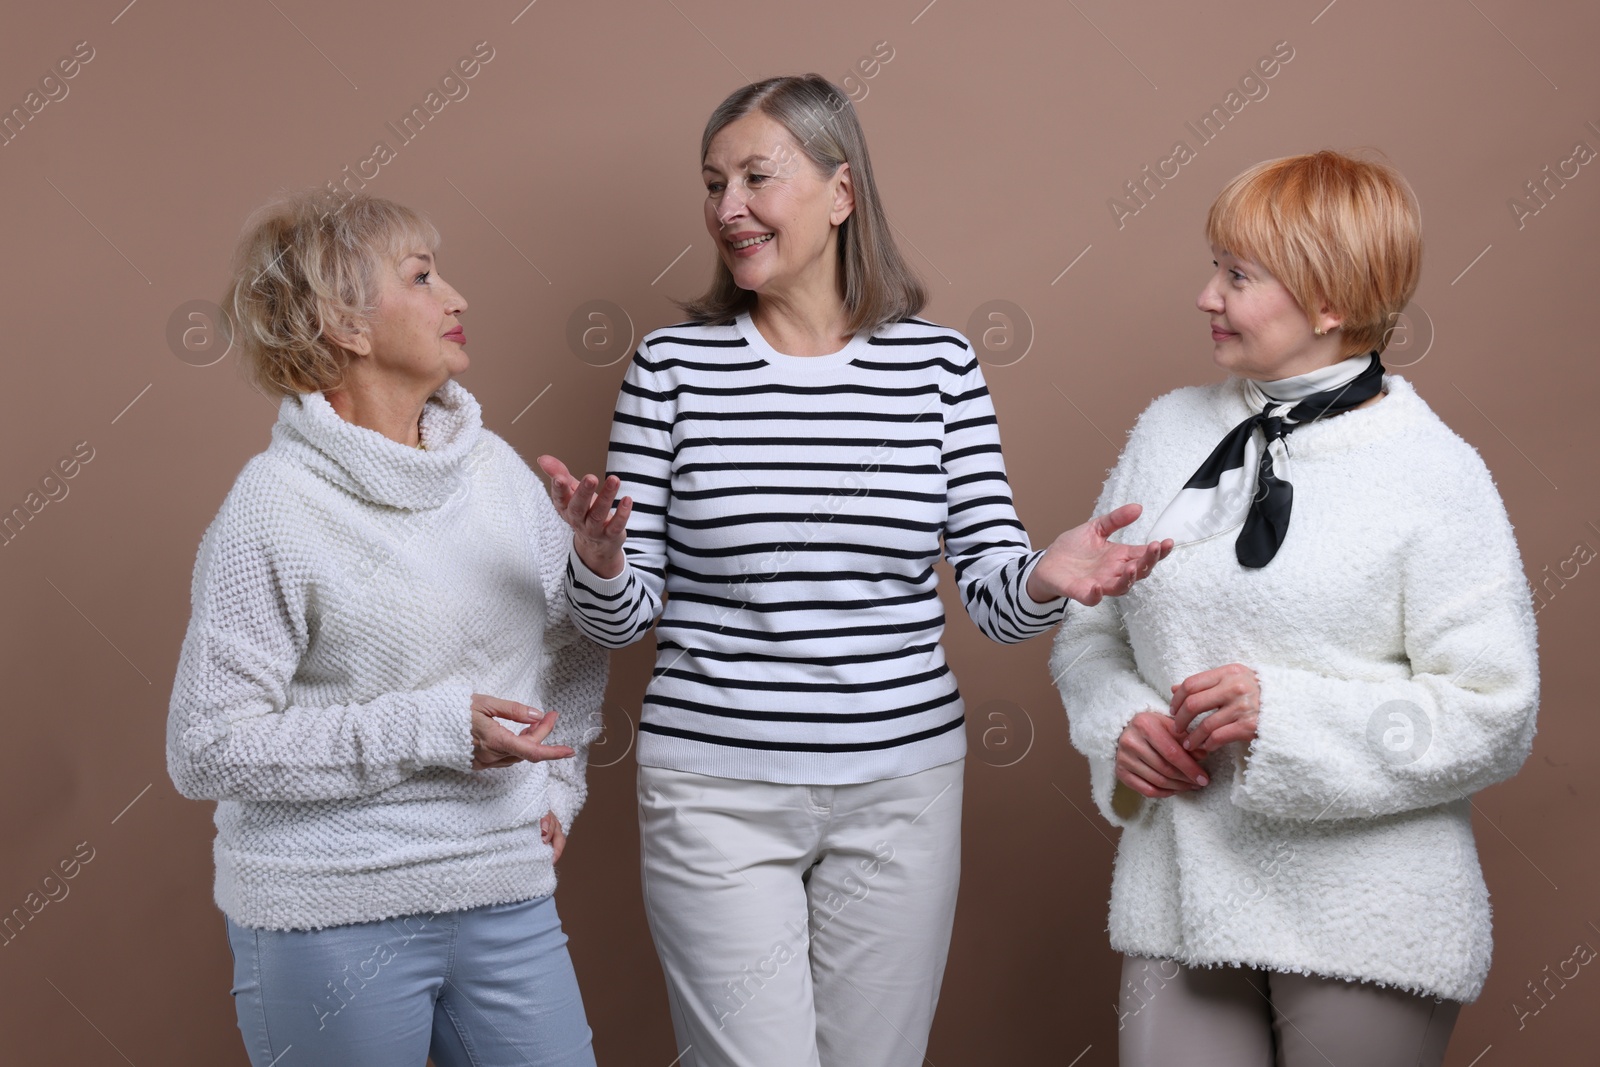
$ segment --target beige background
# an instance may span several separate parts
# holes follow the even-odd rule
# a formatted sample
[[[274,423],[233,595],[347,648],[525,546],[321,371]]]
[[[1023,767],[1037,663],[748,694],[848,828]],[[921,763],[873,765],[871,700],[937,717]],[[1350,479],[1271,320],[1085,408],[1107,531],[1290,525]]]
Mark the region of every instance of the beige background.
[[[1152,395],[1216,376],[1195,296],[1210,267],[1199,226],[1222,182],[1256,160],[1324,147],[1381,149],[1416,184],[1426,215],[1425,279],[1393,361],[1496,472],[1532,578],[1552,577],[1541,621],[1545,696],[1535,753],[1519,777],[1478,797],[1475,819],[1496,914],[1497,952],[1487,990],[1460,1018],[1450,1064],[1592,1063],[1600,1001],[1600,963],[1535,1001],[1526,984],[1554,972],[1581,942],[1600,949],[1593,650],[1600,570],[1573,562],[1599,550],[1594,295],[1600,166],[1586,165],[1520,228],[1506,201],[1581,142],[1600,148],[1600,8],[1588,3],[1302,1],[1234,3],[723,2],[678,0],[343,4],[264,0],[220,4],[98,0],[94,4],[9,6],[0,25],[0,107],[11,109],[80,40],[95,54],[0,152],[0,244],[10,401],[0,431],[0,509],[22,505],[56,461],[87,440],[95,455],[0,553],[6,719],[0,755],[0,912],[19,906],[84,841],[94,857],[0,952],[0,1060],[21,1063],[241,1064],[222,919],[211,902],[210,806],[177,797],[164,771],[164,723],[197,541],[243,463],[266,445],[274,408],[245,387],[220,345],[167,339],[188,301],[217,299],[240,222],[277,189],[332,181],[386,139],[397,152],[367,188],[426,211],[443,231],[442,272],[469,297],[470,373],[488,425],[530,457],[549,449],[584,467],[599,466],[621,367],[579,358],[565,340],[570,317],[589,300],[612,301],[640,332],[665,323],[710,274],[695,148],[709,109],[745,80],[812,69],[839,81],[884,41],[894,55],[856,88],[891,217],[933,294],[926,315],[963,330],[987,300],[1021,308],[986,358],[1021,512],[1038,543],[1084,518],[1127,427]],[[1047,639],[1009,648],[988,644],[956,609],[947,642],[971,709],[963,890],[945,990],[927,1058],[936,1065],[1114,1063],[1116,962],[1103,934],[1114,833],[1096,817],[1046,669]],[[560,898],[602,1063],[666,1067],[676,1055],[637,888],[631,735],[651,651],[619,654],[588,805],[564,863]],[[480,40],[495,56],[409,145],[387,131]],[[1294,56],[1210,145],[1186,131],[1282,40]],[[1119,230],[1107,201],[1183,138],[1197,155]]]

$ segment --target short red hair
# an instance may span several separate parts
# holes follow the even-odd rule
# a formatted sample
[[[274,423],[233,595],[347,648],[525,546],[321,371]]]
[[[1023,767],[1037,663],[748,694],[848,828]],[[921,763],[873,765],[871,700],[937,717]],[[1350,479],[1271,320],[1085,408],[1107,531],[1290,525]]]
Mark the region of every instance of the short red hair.
[[[1263,267],[1282,283],[1309,317],[1324,304],[1341,317],[1342,353],[1347,357],[1385,348],[1391,327],[1418,287],[1421,257],[1420,208],[1408,183],[1393,167],[1326,151],[1261,162],[1236,177],[1222,190],[1208,213],[1205,231],[1210,244]]]

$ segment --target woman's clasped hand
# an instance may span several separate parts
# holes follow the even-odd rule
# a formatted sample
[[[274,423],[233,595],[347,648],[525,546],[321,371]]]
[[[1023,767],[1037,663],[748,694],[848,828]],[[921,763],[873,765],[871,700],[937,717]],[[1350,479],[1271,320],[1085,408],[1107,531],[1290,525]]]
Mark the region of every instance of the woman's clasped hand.
[[[1161,798],[1205,787],[1210,782],[1201,763],[1210,752],[1235,741],[1246,745],[1255,738],[1261,702],[1259,683],[1253,670],[1236,662],[1192,675],[1173,687],[1171,703],[1165,712],[1145,711],[1136,715],[1119,737],[1116,759],[1117,779],[1146,797]]]

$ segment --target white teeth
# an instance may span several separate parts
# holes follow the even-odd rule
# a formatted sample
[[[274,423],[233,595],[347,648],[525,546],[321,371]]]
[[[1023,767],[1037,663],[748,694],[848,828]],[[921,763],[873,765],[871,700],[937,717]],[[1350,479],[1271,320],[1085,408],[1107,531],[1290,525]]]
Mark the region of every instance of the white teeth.
[[[765,242],[772,238],[772,233],[734,243],[732,247],[736,249],[741,249]]]

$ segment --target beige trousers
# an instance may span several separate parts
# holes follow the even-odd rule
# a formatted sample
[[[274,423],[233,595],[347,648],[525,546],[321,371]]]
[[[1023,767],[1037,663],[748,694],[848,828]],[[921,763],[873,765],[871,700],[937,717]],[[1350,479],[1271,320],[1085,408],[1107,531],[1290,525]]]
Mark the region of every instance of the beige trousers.
[[[1237,967],[1185,968],[1173,961],[1124,956],[1118,1012],[1120,1067],[1154,1067],[1169,1064],[1205,1067],[1440,1067],[1461,1004],[1363,983]]]
[[[946,962],[958,888],[963,762],[957,761],[904,777],[842,786],[785,785],[721,778],[641,765],[638,778],[643,890],[647,917],[666,981],[681,1067],[921,1067]]]

